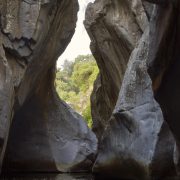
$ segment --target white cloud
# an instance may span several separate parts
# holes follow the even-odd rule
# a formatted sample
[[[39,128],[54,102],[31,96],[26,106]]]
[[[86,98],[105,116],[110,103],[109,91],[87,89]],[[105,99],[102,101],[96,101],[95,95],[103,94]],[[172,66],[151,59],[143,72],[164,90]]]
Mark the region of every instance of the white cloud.
[[[94,2],[94,0],[77,0],[79,1],[80,9],[78,15],[78,20],[76,30],[74,35],[70,43],[63,54],[59,57],[57,64],[58,67],[62,65],[65,59],[72,60],[79,55],[84,54],[91,54],[91,52],[89,48],[90,42],[90,40],[84,27],[83,23],[85,16],[85,10],[89,2]]]

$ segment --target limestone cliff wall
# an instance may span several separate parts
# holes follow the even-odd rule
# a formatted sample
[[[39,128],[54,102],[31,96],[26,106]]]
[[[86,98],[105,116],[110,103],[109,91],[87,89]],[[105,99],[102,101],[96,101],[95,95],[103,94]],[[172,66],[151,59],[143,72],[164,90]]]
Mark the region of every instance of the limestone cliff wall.
[[[91,98],[92,115],[94,123],[93,126],[93,130],[97,135],[100,138],[108,120],[109,119],[116,104],[119,92],[124,75],[130,55],[136,44],[142,35],[148,23],[148,20],[143,6],[140,0],[132,1],[116,0],[112,1],[108,0],[98,0],[93,4],[89,4],[86,11],[86,18],[84,23],[88,33],[91,39],[91,50],[93,54],[96,59],[98,66],[100,70],[100,73],[94,85],[94,89]]]
[[[99,139],[99,149],[96,161],[93,167],[93,171],[99,175],[106,174],[106,177],[137,179],[150,179],[151,177],[162,178],[169,176],[175,176],[179,169],[179,120],[179,108],[177,104],[179,100],[179,84],[178,80],[179,56],[179,20],[179,1],[155,0],[142,1],[144,0],[125,1],[96,0],[95,3],[89,5],[86,12],[85,26],[91,39],[91,48],[92,52],[95,57],[100,70],[100,74],[96,81],[93,93],[91,98],[92,104],[92,115],[94,123],[93,128]]]
[[[70,41],[75,30],[78,10],[78,4],[77,0],[12,0],[1,0],[0,5],[0,100],[0,164],[4,163],[3,167],[4,171],[75,171],[80,168],[83,170],[88,170],[92,163],[92,159],[93,155],[96,151],[97,141],[95,136],[88,128],[81,116],[76,113],[64,102],[60,100],[55,91],[54,84],[56,60],[62,53]]]
[[[64,102],[59,98],[55,90],[54,84],[56,60],[63,52],[73,36],[76,24],[78,8],[77,0],[1,0],[0,5],[0,139],[0,165],[5,173],[21,171],[28,172],[73,172],[92,171],[98,175],[111,179],[115,178],[142,179],[149,179],[153,177],[164,179],[165,177],[178,175],[180,171],[179,149],[180,145],[179,121],[180,117],[179,104],[180,97],[179,72],[180,43],[179,28],[180,2],[176,0],[97,0],[93,3],[89,4],[86,13],[86,19],[84,23],[91,40],[91,49],[100,70],[99,75],[94,85],[94,89],[91,98],[92,106],[93,128],[94,134],[87,126],[80,115],[75,112]],[[99,139],[98,144],[95,133]],[[97,144],[99,145],[97,153]]]

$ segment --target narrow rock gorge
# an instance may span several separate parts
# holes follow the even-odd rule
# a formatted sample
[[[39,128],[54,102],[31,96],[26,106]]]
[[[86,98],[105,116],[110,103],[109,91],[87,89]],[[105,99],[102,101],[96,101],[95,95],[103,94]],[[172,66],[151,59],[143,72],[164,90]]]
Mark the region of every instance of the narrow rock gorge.
[[[178,103],[180,98],[179,91],[179,56],[180,38],[179,31],[180,25],[179,20],[180,0],[97,0],[87,6],[84,25],[91,40],[90,48],[97,62],[100,72],[94,84],[94,88],[91,97],[91,108],[93,123],[92,131],[88,128],[82,117],[57,96],[54,83],[56,68],[56,61],[66,48],[75,32],[78,9],[78,0],[1,0],[0,5],[0,130],[0,159],[1,171],[5,173],[22,172],[92,172],[98,177],[124,179],[144,179],[174,177],[180,175],[180,160],[179,156],[180,142],[180,129]]]

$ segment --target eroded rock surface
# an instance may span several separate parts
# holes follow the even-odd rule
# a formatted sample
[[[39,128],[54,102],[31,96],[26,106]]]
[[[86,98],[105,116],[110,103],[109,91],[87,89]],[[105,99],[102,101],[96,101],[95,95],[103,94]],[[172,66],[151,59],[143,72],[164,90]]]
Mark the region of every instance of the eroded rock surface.
[[[167,134],[166,138],[164,138],[165,134],[161,134],[163,123],[163,116],[160,108],[158,104],[155,100],[152,88],[151,80],[147,72],[146,62],[148,57],[149,41],[149,31],[148,28],[142,37],[138,46],[134,50],[131,55],[122,85],[118,100],[103,138],[101,147],[93,169],[95,173],[101,171],[107,173],[107,167],[115,166],[116,174],[111,174],[110,170],[108,176],[113,176],[121,178],[140,179],[147,179],[153,175],[154,171],[154,166],[160,166],[160,170],[156,173],[156,177],[165,175],[160,173],[166,164],[160,165],[160,162],[163,162],[163,158],[167,158],[167,154],[169,153],[171,162],[168,163],[168,170],[172,169],[175,173],[175,168],[173,164],[173,159],[174,141],[171,134]],[[156,151],[160,151],[163,146],[161,145],[162,141],[166,145],[164,157],[159,160],[160,156]],[[165,142],[168,138],[170,137],[170,142]]]
[[[93,4],[89,4],[86,11],[86,18],[84,23],[88,33],[91,39],[91,50],[93,54],[96,59],[100,72],[99,76],[96,81],[94,85],[94,89],[91,97],[92,117],[94,122],[93,125],[93,130],[100,139],[102,133],[106,126],[108,119],[110,118],[117,101],[120,88],[124,75],[130,55],[135,46],[137,42],[140,38],[147,25],[148,21],[141,0],[132,1],[116,0],[112,1],[108,0],[98,0]]]
[[[97,157],[92,170],[99,175],[103,174],[108,178],[150,179],[152,177],[162,179],[168,176],[174,176],[180,172],[180,158],[179,154],[180,144],[179,122],[180,116],[178,103],[180,99],[179,72],[179,49],[180,45],[179,22],[180,2],[176,0],[150,0],[146,1],[136,0],[97,0],[87,6],[85,26],[91,39],[91,49],[99,67],[100,73],[96,81],[91,99],[92,105],[93,129],[99,140],[99,145]],[[64,172],[77,171],[91,171],[92,166],[97,149],[97,140],[95,135],[83,121],[82,117],[75,112],[57,96],[54,86],[55,66],[57,59],[67,46],[73,35],[77,18],[78,5],[76,0],[1,0],[0,5],[0,127],[0,164],[5,172],[20,171],[39,172],[60,171]]]
[[[78,3],[76,0],[16,0],[1,0],[0,5],[0,99],[0,150],[1,166],[5,150],[6,150],[3,169],[5,171],[74,171],[89,170],[92,165],[92,160],[97,148],[97,142],[96,137],[88,128],[81,117],[76,113],[67,105],[59,99],[55,91],[54,84],[56,60],[65,49],[71,39],[75,29],[77,17]],[[8,138],[8,146],[5,146]]]
[[[179,77],[179,66],[180,68],[179,59],[179,52],[180,40],[179,27],[180,29],[179,19],[180,1],[161,1],[160,5],[156,7],[153,18],[151,26],[152,37],[151,41],[151,45],[152,49],[150,51],[150,57],[148,61],[149,73],[152,79],[153,83],[153,88],[155,92],[155,98],[159,103],[161,107],[164,117],[168,124],[176,140],[177,154],[179,154],[179,143],[180,139],[179,128],[180,127],[179,120],[180,115],[179,110],[177,103],[179,102],[180,97],[179,92],[180,88],[179,81],[177,77]],[[179,157],[175,156],[175,162],[177,163],[178,175],[179,173]]]
[[[92,170],[98,174],[118,178],[143,179],[148,179],[152,177],[161,178],[177,175],[173,158],[174,156],[178,166],[179,159],[179,141],[178,124],[179,114],[177,102],[179,98],[178,87],[178,53],[179,41],[178,29],[179,1],[134,1],[107,1],[96,0],[94,4],[89,4],[86,14],[85,26],[91,38],[91,48],[100,69],[100,74],[96,81],[91,100],[92,102],[92,112],[94,124],[94,130],[100,140],[99,152],[95,163]],[[173,86],[173,96],[168,96],[168,93]],[[174,154],[175,140],[177,145],[176,148],[176,157]],[[135,33],[136,39],[134,42],[131,35]]]

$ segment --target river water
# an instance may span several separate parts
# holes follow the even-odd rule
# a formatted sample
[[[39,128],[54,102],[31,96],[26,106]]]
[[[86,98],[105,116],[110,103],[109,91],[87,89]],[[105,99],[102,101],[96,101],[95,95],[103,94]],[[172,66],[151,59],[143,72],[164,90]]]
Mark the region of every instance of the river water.
[[[91,174],[15,174],[13,175],[2,175],[0,178],[2,180],[95,180],[95,177]]]
[[[0,176],[0,180],[126,180],[124,179],[105,177],[96,177],[91,174],[82,174],[76,173],[78,174],[24,174],[8,175]],[[152,178],[152,180],[180,180],[180,178],[178,177],[171,177],[167,178]]]

